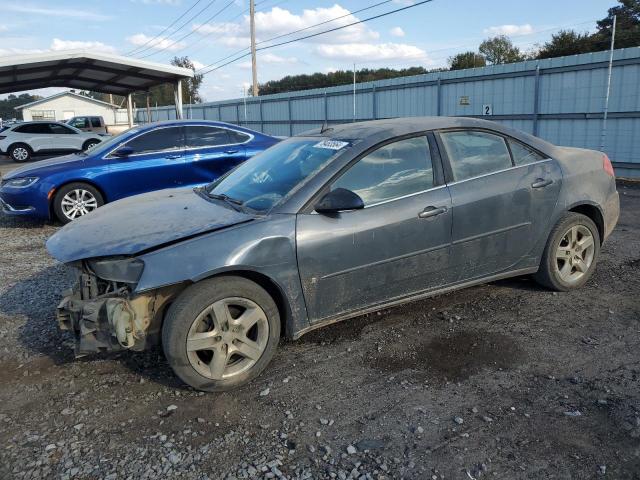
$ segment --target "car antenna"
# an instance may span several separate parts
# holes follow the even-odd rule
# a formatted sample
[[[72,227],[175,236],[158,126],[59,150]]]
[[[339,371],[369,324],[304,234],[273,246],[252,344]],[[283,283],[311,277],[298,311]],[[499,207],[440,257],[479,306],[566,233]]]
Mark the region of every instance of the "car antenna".
[[[321,128],[320,134],[327,132],[326,131],[332,130],[333,129],[329,127],[327,121],[325,120]]]

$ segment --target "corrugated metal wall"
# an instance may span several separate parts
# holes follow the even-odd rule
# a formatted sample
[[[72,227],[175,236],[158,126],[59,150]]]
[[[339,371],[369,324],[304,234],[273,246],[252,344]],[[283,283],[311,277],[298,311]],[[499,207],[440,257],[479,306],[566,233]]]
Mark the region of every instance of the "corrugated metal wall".
[[[595,53],[456,71],[444,72],[356,84],[355,105],[352,85],[248,98],[184,106],[184,118],[218,120],[238,124],[273,135],[288,136],[327,124],[396,117],[432,115],[459,116],[483,116],[483,106],[490,106],[491,115],[485,117],[542,137],[555,144],[598,149],[600,145],[609,52]],[[605,150],[615,164],[618,175],[640,177],[640,47],[615,50]],[[152,121],[175,119],[175,111],[172,106],[152,109]],[[145,110],[137,110],[137,122],[147,122]]]

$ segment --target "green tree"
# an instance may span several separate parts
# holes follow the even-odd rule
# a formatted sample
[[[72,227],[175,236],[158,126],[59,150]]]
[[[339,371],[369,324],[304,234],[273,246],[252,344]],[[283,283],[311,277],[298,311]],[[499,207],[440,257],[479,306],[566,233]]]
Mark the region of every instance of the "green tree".
[[[449,57],[448,61],[451,70],[456,70],[480,67],[486,66],[486,61],[484,57],[480,54],[472,51],[468,51]]]
[[[174,105],[174,88],[173,84],[163,84],[149,89],[149,99],[151,106],[159,106]],[[182,84],[182,94],[184,103],[201,103],[203,100],[200,93],[200,88],[203,81],[203,75],[196,75],[189,79],[183,79]],[[196,68],[191,60],[186,57],[174,57],[170,62],[172,65],[190,69],[195,72]],[[134,94],[134,102],[137,108],[144,108],[146,105],[146,92]],[[114,103],[119,105],[122,104],[121,97],[114,96]],[[103,94],[103,100],[108,102]]]
[[[4,120],[15,118],[22,118],[21,112],[15,110],[16,107],[26,104],[41,98],[40,96],[23,93],[18,96],[11,94],[7,96],[7,98],[0,100],[0,117]]]
[[[525,59],[525,55],[520,51],[518,47],[514,46],[510,39],[504,35],[500,35],[483,41],[479,47],[479,51],[490,64],[502,64],[518,62]]]
[[[617,17],[615,48],[622,48],[640,46],[640,0],[618,0],[619,5],[609,9],[607,17],[597,22],[598,31],[593,36],[593,41],[597,43],[598,50],[603,50],[607,48],[610,43],[613,23],[613,16]]]
[[[259,85],[260,95],[264,95],[317,88],[326,88],[335,86],[351,84],[353,81],[353,70],[339,70],[334,72],[324,73],[318,73],[290,76],[286,76],[278,80],[272,80]],[[422,67],[408,67],[410,68],[398,69],[385,68],[373,69],[365,68],[356,71],[356,82],[359,83],[392,78],[417,75],[428,73],[431,71],[439,71],[444,69],[428,70]]]
[[[537,53],[536,58],[540,59],[572,55],[594,51],[596,45],[591,34],[585,33],[578,33],[572,30],[562,30],[557,33],[553,34],[550,40],[543,45]]]

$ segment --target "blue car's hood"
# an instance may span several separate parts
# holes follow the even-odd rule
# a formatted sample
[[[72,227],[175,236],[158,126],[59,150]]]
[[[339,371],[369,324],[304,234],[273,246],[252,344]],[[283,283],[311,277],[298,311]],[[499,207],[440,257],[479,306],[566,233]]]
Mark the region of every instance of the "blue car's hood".
[[[22,177],[32,175],[38,175],[43,170],[49,170],[58,166],[65,165],[65,168],[69,166],[66,164],[77,162],[82,163],[88,157],[84,154],[71,154],[68,155],[37,161],[27,165],[15,169],[3,176],[4,179],[8,179]]]
[[[177,240],[197,234],[222,228],[251,220],[253,216],[237,211],[221,203],[206,200],[189,188],[181,188],[153,192],[124,199],[104,206],[91,213],[68,224],[50,238],[46,244],[49,253],[58,260],[65,263],[87,258],[122,255],[130,255]]]

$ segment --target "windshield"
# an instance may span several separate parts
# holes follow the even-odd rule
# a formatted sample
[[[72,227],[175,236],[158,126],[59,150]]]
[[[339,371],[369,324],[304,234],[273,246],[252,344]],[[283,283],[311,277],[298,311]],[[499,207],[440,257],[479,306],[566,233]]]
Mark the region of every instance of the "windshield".
[[[273,146],[242,164],[229,174],[208,186],[206,190],[209,194],[227,197],[248,208],[262,212],[267,212],[281,200],[304,184],[306,179],[311,177],[319,171],[332,159],[349,147],[348,142],[315,138],[291,138]]]
[[[97,144],[86,151],[90,153],[99,152],[105,152],[110,150],[116,147],[120,144],[126,141],[133,135],[139,132],[141,130],[137,127],[134,127],[112,137]]]

